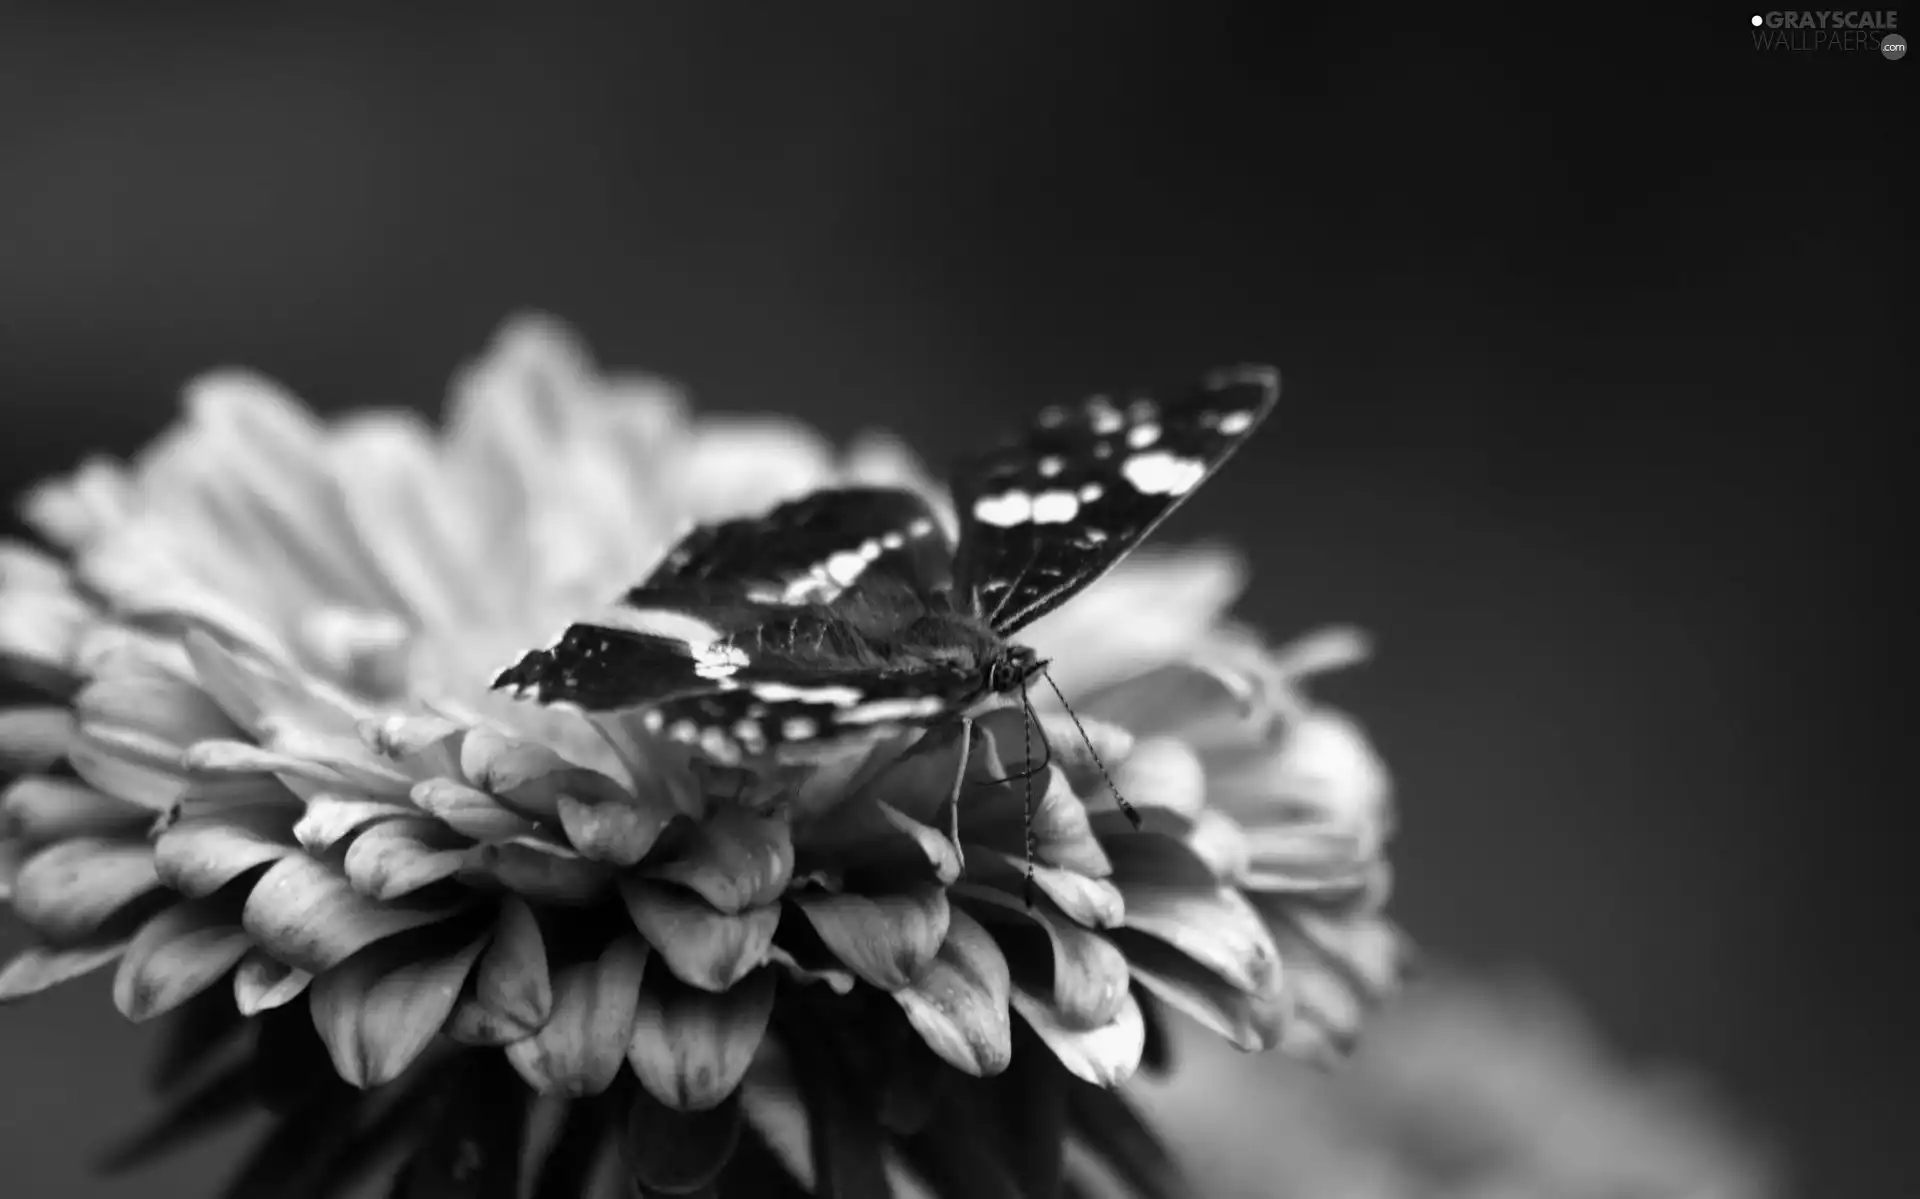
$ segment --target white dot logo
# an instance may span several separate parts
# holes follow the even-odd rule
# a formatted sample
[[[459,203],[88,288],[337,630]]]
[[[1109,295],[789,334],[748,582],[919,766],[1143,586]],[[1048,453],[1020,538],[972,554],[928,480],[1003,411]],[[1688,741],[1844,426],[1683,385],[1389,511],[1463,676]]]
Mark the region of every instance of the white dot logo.
[[[1763,23],[1763,17],[1757,14],[1751,17],[1751,24],[1755,27],[1760,27]]]

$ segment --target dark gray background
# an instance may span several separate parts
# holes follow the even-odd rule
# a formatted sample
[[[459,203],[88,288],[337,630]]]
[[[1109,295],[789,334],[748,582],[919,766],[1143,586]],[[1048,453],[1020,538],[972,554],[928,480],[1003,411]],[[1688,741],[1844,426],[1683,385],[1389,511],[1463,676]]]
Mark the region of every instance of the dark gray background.
[[[837,434],[884,423],[932,453],[980,439],[1046,401],[1254,357],[1284,366],[1289,398],[1254,453],[1211,484],[1165,535],[1231,534],[1259,568],[1245,610],[1278,632],[1349,619],[1379,632],[1384,657],[1331,692],[1370,722],[1398,774],[1404,810],[1399,912],[1428,945],[1476,963],[1534,965],[1572,988],[1634,1056],[1695,1062],[1799,1159],[1814,1196],[1868,1195],[1914,1120],[1901,967],[1915,927],[1900,845],[1876,826],[1905,797],[1874,764],[1894,733],[1874,705],[1892,653],[1890,534],[1896,301],[1908,299],[1910,64],[1754,53],[1745,14],[1652,21],[1587,10],[1510,24],[1473,24],[1448,5],[1387,23],[1365,8],[1278,21],[1258,5],[913,6],[634,6],[617,18],[549,6],[399,16],[233,4],[176,5],[164,16],[133,4],[0,7],[0,480],[9,492],[97,447],[129,452],[169,419],[186,376],[227,361],[266,369],[321,407],[397,402],[437,406],[447,374],[514,308],[542,306],[577,322],[606,361],[674,374],[718,408],[795,410]],[[81,1155],[135,1115],[142,1037],[123,1027],[97,983],[0,1014],[0,1155],[9,1196],[201,1195],[220,1152],[114,1187],[84,1179]]]

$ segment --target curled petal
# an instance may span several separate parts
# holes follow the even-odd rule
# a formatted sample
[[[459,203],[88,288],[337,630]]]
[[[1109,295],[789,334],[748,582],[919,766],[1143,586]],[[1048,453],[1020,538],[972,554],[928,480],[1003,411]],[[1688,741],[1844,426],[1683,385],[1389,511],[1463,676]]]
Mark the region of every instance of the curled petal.
[[[74,720],[68,709],[56,707],[22,707],[0,710],[0,775],[26,775],[43,771],[66,756],[74,730]]]
[[[96,617],[90,605],[72,594],[53,590],[41,591],[10,587],[0,590],[0,669],[56,696],[65,693],[75,684],[72,669],[76,647]]]
[[[293,835],[304,848],[315,854],[324,853],[340,841],[368,826],[380,821],[418,816],[417,810],[408,805],[322,791],[308,800],[303,814],[293,828]]]
[[[117,843],[91,838],[76,838],[50,846],[27,858],[14,881],[11,903],[17,915],[44,937],[56,943],[71,943],[92,935],[124,908],[161,887],[150,848],[142,844]]]
[[[14,780],[0,795],[0,833],[35,846],[76,837],[140,837],[154,822],[154,811],[72,780],[31,775]]]
[[[599,1094],[610,1085],[629,1047],[642,979],[648,955],[646,946],[636,937],[617,938],[595,961],[565,967],[553,975],[553,1010],[547,1022],[531,1036],[507,1046],[507,1057],[530,1086],[543,1093],[579,1096]]]
[[[811,870],[830,867],[841,871],[865,869],[883,873],[889,878],[914,879],[925,876],[946,885],[958,878],[962,867],[958,852],[946,834],[884,803],[854,800],[837,804],[820,817],[796,832],[796,872],[804,875]]]
[[[213,816],[183,819],[164,830],[154,842],[153,854],[159,877],[172,888],[192,897],[208,896],[244,874],[297,853],[290,831],[295,819],[289,810],[273,806],[253,806]]]
[[[1275,986],[1281,957],[1266,922],[1242,893],[1232,887],[1216,886],[1209,889],[1145,886],[1126,887],[1126,926],[1157,938],[1177,948],[1184,955],[1250,993],[1266,992]]]
[[[887,895],[801,891],[791,897],[829,949],[859,977],[882,990],[897,991],[918,979],[935,957],[947,935],[951,914],[944,887],[924,886],[909,892]]]
[[[567,840],[587,858],[622,867],[634,866],[650,852],[675,813],[672,808],[634,799],[623,799],[589,803],[562,793],[556,800],[556,812]]]
[[[314,978],[310,972],[285,965],[258,949],[253,949],[242,959],[235,973],[234,984],[236,1006],[242,1015],[250,1017],[264,1011],[283,1006],[304,993]]]
[[[474,972],[470,994],[455,1012],[453,1026],[457,1037],[471,1044],[503,1044],[529,1036],[548,1021],[553,1007],[553,993],[544,941],[531,908],[521,899],[511,896],[503,898],[492,938]]]
[[[1123,991],[1117,1011],[1108,1023],[1089,1029],[1075,1028],[1062,1023],[1048,1003],[1015,989],[1011,1000],[1013,1007],[1071,1073],[1096,1086],[1111,1088],[1128,1080],[1138,1068],[1145,1045],[1145,1023],[1138,1003],[1131,994]]]
[[[1119,930],[1110,935],[1128,958],[1132,978],[1158,999],[1233,1043],[1236,1047],[1249,1052],[1265,1050],[1277,1044],[1291,1007],[1283,989],[1254,995],[1201,965],[1167,943],[1129,930]]]
[[[435,846],[429,839],[438,831],[429,821],[395,819],[372,825],[355,837],[345,854],[342,865],[350,884],[361,893],[377,900],[391,900],[410,894],[459,872],[467,861],[466,851]]]
[[[726,990],[765,961],[781,916],[778,903],[739,912],[719,912],[693,892],[627,877],[619,886],[633,923],[676,976],[693,986],[712,991]]]
[[[251,942],[236,922],[235,904],[208,899],[188,899],[151,918],[133,938],[120,962],[113,990],[115,1004],[123,1015],[136,1023],[167,1012],[200,993],[227,974],[249,950]]]
[[[700,1108],[677,1109],[644,1090],[633,1095],[624,1136],[619,1144],[620,1158],[630,1172],[633,1184],[644,1193],[673,1195],[714,1193],[713,1184],[732,1157],[739,1138],[742,1121],[739,1103],[725,1101]]]
[[[652,876],[681,884],[701,894],[716,910],[735,912],[776,902],[791,881],[795,856],[790,827],[784,814],[763,814],[723,806],[694,828],[690,842],[677,856],[650,870]]]
[[[67,949],[31,947],[21,951],[0,970],[0,1003],[16,1001],[92,972],[117,960],[126,948],[126,942],[116,942],[108,945]]]
[[[1094,928],[1111,928],[1122,924],[1125,914],[1125,902],[1120,889],[1107,880],[1091,878],[1076,872],[1036,863],[1032,869],[1036,888],[1077,923]],[[965,881],[982,885],[1015,897],[1024,897],[1027,864],[1017,855],[970,846],[967,853]]]
[[[477,939],[453,952],[422,957],[413,951],[399,952],[389,944],[375,944],[318,977],[309,991],[314,1025],[329,1050],[340,1078],[357,1087],[375,1087],[391,1081],[412,1064],[443,1026],[485,941]]]
[[[470,882],[489,881],[514,894],[549,903],[568,906],[584,904],[601,897],[612,882],[615,873],[608,864],[589,860],[568,849],[530,839],[479,845],[466,852],[460,875]]]
[[[282,961],[317,974],[336,966],[374,942],[403,931],[437,922],[452,914],[452,907],[407,906],[379,903],[356,892],[345,878],[317,861],[298,855],[280,859],[255,885],[247,898],[242,923],[258,945]]]
[[[1001,1073],[1011,1060],[1012,1048],[1009,1006],[1011,986],[1007,963],[989,933],[967,913],[953,910],[947,937],[934,961],[917,981],[894,994],[913,1026],[934,1052],[959,1070],[978,1077]]]
[[[417,806],[439,818],[455,830],[478,841],[501,841],[534,833],[536,826],[521,816],[507,809],[487,793],[450,779],[430,779],[415,785],[409,796]]]
[[[471,729],[460,748],[461,771],[472,786],[502,798],[524,813],[548,820],[556,816],[559,795],[567,794],[586,801],[614,800],[626,794],[613,779],[575,765],[548,747],[482,727]]]
[[[643,1085],[658,1101],[678,1111],[709,1110],[732,1094],[744,1076],[765,1034],[774,1001],[774,974],[760,969],[725,992],[716,994],[683,985],[669,975],[651,973],[641,993],[627,1058]]]
[[[993,929],[1009,964],[1016,988],[1048,1001],[1052,1010],[1051,1018],[1065,1026],[1084,1030],[1106,1025],[1118,1015],[1128,993],[1129,971],[1125,955],[1106,937],[1065,919],[1056,906],[1043,899],[1034,907],[996,890],[963,884],[954,893],[969,912]]]
[[[801,983],[823,983],[838,995],[848,995],[858,985],[858,981],[852,973],[836,967],[804,963],[790,951],[776,943],[768,951],[769,962],[783,970],[790,977]]]

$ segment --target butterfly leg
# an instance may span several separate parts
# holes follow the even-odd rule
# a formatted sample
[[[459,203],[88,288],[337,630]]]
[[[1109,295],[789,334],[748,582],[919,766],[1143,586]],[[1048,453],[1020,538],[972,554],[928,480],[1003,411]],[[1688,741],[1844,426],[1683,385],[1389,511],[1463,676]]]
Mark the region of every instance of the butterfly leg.
[[[960,732],[957,766],[949,799],[950,837],[962,874],[965,868],[964,853],[961,844],[959,822],[960,797],[969,763],[973,730],[973,719],[964,715],[960,720]]]

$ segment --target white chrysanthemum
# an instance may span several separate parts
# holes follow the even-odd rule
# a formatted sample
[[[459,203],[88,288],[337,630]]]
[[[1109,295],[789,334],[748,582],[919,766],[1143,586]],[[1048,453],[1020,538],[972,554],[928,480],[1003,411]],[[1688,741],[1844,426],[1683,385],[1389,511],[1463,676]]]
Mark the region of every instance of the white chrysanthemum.
[[[329,1195],[392,1141],[415,1193],[572,1195],[628,1177],[647,1194],[721,1182],[741,1194],[799,1187],[852,1195],[886,1177],[947,1194],[953,1179],[1056,1177],[1065,1160],[1127,1161],[1142,1194],[1176,1188],[1110,1088],[1147,1054],[1156,1002],[1185,1013],[1242,1046],[1319,1055],[1350,1040],[1366,1002],[1393,982],[1399,940],[1380,918],[1388,815],[1385,774],[1353,723],[1306,700],[1301,679],[1359,656],[1357,638],[1336,632],[1275,653],[1222,616],[1241,585],[1236,560],[1219,550],[1144,550],[1025,638],[1053,660],[1108,770],[1148,819],[1137,832],[1113,809],[1098,762],[1058,707],[1040,708],[1054,764],[1034,781],[1038,903],[1023,902],[1024,795],[1005,767],[1027,753],[1017,710],[977,727],[956,848],[938,822],[959,752],[955,731],[935,732],[743,785],[632,722],[519,704],[485,689],[495,668],[629,585],[692,523],[748,513],[835,481],[905,484],[947,502],[908,453],[878,438],[840,455],[809,430],[781,422],[697,420],[659,383],[605,376],[551,323],[518,321],[458,384],[445,434],[404,412],[321,421],[262,379],[224,373],[190,388],[187,419],[129,466],[98,460],[30,495],[26,516],[53,549],[0,548],[0,660],[54,702],[1,712],[0,893],[41,942],[0,970],[0,997],[16,998],[113,963],[118,1007],[137,1021],[181,1008],[175,1064],[201,1063],[206,1079],[180,1110],[201,1113],[231,1094],[262,1092],[282,1121],[234,1193]],[[172,1141],[164,1127],[131,1158]]]

